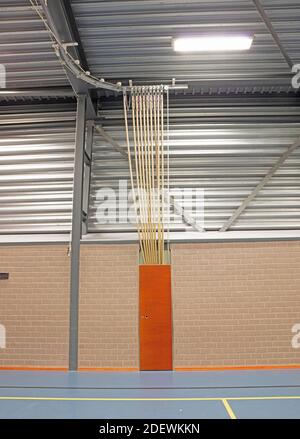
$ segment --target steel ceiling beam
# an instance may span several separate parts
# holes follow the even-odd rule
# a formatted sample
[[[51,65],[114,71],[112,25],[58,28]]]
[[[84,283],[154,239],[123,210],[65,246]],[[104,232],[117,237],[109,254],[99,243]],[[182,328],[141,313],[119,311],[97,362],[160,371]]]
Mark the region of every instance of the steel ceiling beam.
[[[289,67],[292,68],[294,64],[292,60],[289,56],[284,47],[280,39],[271,22],[260,2],[260,0],[253,0],[253,2],[262,20],[266,26],[273,38],[281,53]]]
[[[70,1],[71,0],[61,0],[61,7],[63,14],[64,19],[67,25],[66,29],[68,28],[72,40],[68,41],[74,41],[78,44],[74,48],[74,52],[75,52],[82,68],[85,70],[89,70],[88,62],[85,54],[83,46],[77,26]],[[54,3],[53,0],[47,3]]]
[[[47,24],[55,36],[56,42],[54,49],[64,68],[69,81],[73,89],[76,94],[85,94],[89,96],[92,89],[102,88],[120,92],[122,89],[120,85],[116,84],[112,84],[101,79],[96,78],[91,75],[90,71],[72,9],[71,5],[69,0],[41,0],[42,9],[47,20]],[[92,102],[89,98],[87,101],[87,118],[93,118],[96,116],[95,111],[91,106]]]
[[[73,13],[69,0],[50,0],[52,1],[41,0],[41,4],[45,15],[46,16],[48,25],[61,43],[76,43],[76,46],[71,46],[67,49],[71,56],[78,61],[80,65],[85,71],[89,71],[88,63],[85,54]],[[78,95],[86,94],[87,98],[86,117],[90,119],[96,118],[96,113],[95,106],[90,96],[90,91],[93,87],[92,86],[76,76],[65,64],[64,68],[68,79],[74,91]]]
[[[251,192],[248,196],[236,210],[229,219],[220,230],[220,232],[224,232],[228,230],[231,226],[239,217],[248,206],[251,203],[261,190],[269,181],[281,166],[300,145],[300,138],[296,140],[276,162],[266,175],[260,182]]]
[[[46,16],[48,25],[57,38],[62,44],[71,43],[76,43],[76,46],[69,46],[68,50],[72,57],[80,62],[81,67],[85,70],[89,70],[88,64],[78,30],[69,0],[53,0],[49,1],[45,0],[41,0],[41,4],[45,15]]]
[[[115,150],[117,150],[122,156],[128,160],[128,154],[126,149],[124,148],[114,139],[101,127],[103,126],[96,125],[95,127],[95,131],[103,137],[107,142],[113,146]]]

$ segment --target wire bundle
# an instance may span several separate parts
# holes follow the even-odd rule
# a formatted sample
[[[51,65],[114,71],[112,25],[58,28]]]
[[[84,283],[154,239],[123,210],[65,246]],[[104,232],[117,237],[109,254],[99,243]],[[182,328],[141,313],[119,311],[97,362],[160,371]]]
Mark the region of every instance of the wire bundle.
[[[168,151],[165,151],[164,108],[164,98],[165,90],[164,86],[137,86],[131,88],[130,94],[132,126],[129,130],[128,121],[128,107],[127,94],[124,92],[124,112],[129,164],[132,190],[135,204],[138,231],[142,256],[145,264],[164,264],[165,260],[164,252],[165,244],[165,229],[164,225],[166,214],[169,210],[167,192],[169,181],[169,162]],[[133,148],[131,145],[129,132],[131,132]]]

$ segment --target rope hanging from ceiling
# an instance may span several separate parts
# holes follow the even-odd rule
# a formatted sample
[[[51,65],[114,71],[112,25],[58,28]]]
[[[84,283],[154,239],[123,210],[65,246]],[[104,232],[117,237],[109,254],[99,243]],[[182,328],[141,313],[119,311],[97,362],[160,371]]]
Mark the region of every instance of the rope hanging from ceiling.
[[[165,244],[168,239],[169,232],[165,233],[166,223],[168,224],[169,204],[169,159],[168,148],[165,141],[168,136],[168,94],[165,103],[165,86],[137,86],[130,89],[130,109],[127,93],[124,93],[124,111],[125,125],[132,193],[134,198],[136,219],[142,257],[145,264],[165,264]]]

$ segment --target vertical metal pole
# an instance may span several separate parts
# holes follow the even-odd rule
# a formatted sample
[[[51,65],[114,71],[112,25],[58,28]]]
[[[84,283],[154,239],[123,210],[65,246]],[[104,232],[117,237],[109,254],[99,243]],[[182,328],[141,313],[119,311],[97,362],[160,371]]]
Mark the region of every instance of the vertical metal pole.
[[[89,207],[90,185],[91,177],[92,155],[92,151],[94,131],[94,121],[88,120],[86,123],[86,130],[85,153],[84,177],[83,188],[83,198],[82,207],[84,218],[83,217],[82,232],[84,234],[86,234],[88,230],[88,221]]]
[[[70,294],[70,323],[69,346],[69,370],[77,370],[78,366],[78,343],[79,289],[80,252],[80,241],[82,233],[82,206],[83,184],[84,161],[85,139],[86,115],[86,95],[79,95],[77,99],[76,135],[75,140],[74,182],[73,185],[73,200],[72,223],[71,258],[71,271]]]

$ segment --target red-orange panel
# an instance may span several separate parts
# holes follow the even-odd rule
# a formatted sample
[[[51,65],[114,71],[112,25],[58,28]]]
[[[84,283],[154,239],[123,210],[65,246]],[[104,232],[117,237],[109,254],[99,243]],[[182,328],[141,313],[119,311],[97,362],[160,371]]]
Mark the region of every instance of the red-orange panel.
[[[172,316],[171,293],[171,269],[170,265],[141,265],[139,273],[140,313],[140,370],[172,370]]]

